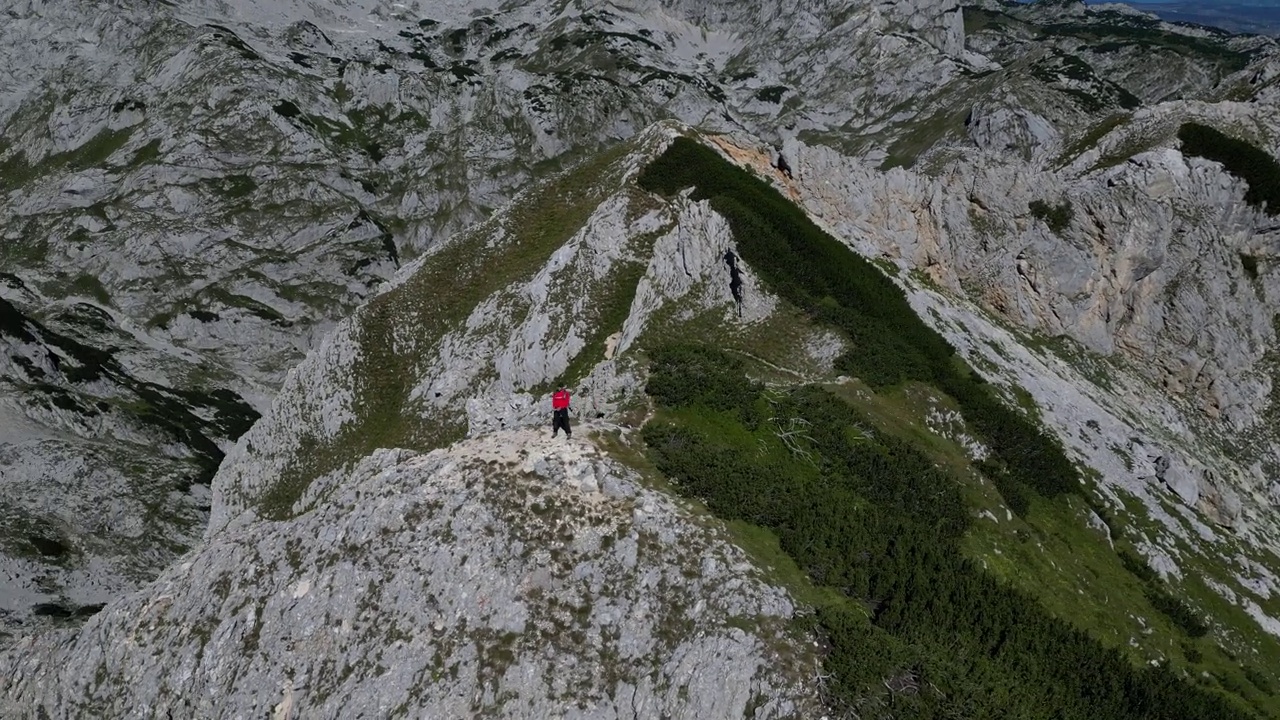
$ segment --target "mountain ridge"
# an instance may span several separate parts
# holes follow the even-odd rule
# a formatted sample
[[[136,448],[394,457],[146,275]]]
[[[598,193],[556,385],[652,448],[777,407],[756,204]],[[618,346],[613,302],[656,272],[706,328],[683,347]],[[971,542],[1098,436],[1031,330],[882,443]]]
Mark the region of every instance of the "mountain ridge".
[[[8,60],[28,73],[0,91],[0,222],[5,236],[0,411],[29,418],[0,452],[7,628],[21,636],[52,618],[69,625],[146,581],[191,547],[233,528],[296,522],[344,491],[345,466],[384,447],[420,452],[540,420],[540,395],[553,381],[573,382],[587,411],[638,428],[648,417],[648,352],[688,336],[717,339],[757,377],[824,382],[889,428],[917,427],[945,461],[967,469],[986,448],[946,399],[927,389],[873,390],[833,370],[848,342],[769,290],[749,262],[741,265],[737,300],[725,256],[734,236],[725,215],[695,201],[657,201],[628,180],[674,134],[693,134],[774,185],[827,233],[878,263],[929,325],[1086,468],[1086,499],[1060,503],[960,476],[983,520],[964,540],[969,557],[1131,658],[1209,674],[1208,686],[1265,706],[1225,653],[1265,665],[1276,620],[1274,567],[1277,442],[1271,431],[1275,222],[1254,201],[1253,172],[1192,150],[1182,131],[1198,122],[1273,158],[1280,147],[1275,42],[1178,26],[1107,8],[911,3],[842,10],[820,2],[797,14],[771,4],[762,23],[745,23],[750,6],[661,4],[616,8],[563,2],[469,17],[470,3],[431,19],[381,2],[345,6],[314,25],[297,13],[325,13],[323,4],[256,3],[232,18],[212,4],[175,9],[127,4],[130,23],[82,6],[15,8]],[[1045,586],[1093,599],[1102,577],[1121,588],[1128,617],[1062,604]],[[1165,596],[1191,602],[1191,617],[1212,618],[1211,640],[1186,634]],[[119,73],[74,87],[75,67],[118,56]],[[1008,539],[1013,531],[1082,559],[1049,561]],[[51,93],[24,96],[20,84],[50,78]],[[780,149],[795,177],[772,168]]]
[[[347,526],[338,518],[368,502],[384,503],[400,493],[382,494],[351,477],[364,464],[457,452],[430,448],[496,442],[495,438],[509,437],[510,428],[544,425],[534,392],[527,385],[552,382],[574,363],[574,354],[595,347],[594,367],[576,385],[596,392],[579,392],[579,412],[590,417],[600,411],[620,425],[593,425],[591,419],[580,431],[604,431],[595,441],[612,447],[636,467],[644,466],[625,442],[620,447],[607,438],[643,423],[652,411],[645,397],[659,391],[643,380],[647,372],[637,352],[649,357],[665,344],[693,337],[724,339],[731,347],[754,349],[781,362],[762,363],[760,371],[795,382],[787,366],[809,365],[817,378],[828,377],[859,403],[872,402],[876,394],[859,390],[856,381],[835,377],[835,348],[848,347],[848,339],[808,325],[762,282],[754,269],[739,259],[744,306],[740,317],[723,256],[729,224],[703,202],[677,195],[657,205],[618,178],[633,177],[675,138],[690,131],[675,124],[661,124],[640,136],[630,153],[608,153],[598,162],[577,166],[567,176],[547,179],[471,234],[464,235],[407,266],[397,285],[340,326],[306,362],[290,371],[290,379],[270,412],[243,436],[214,480],[214,513],[203,544],[184,562],[208,562],[233,576],[247,565],[217,550],[227,537],[253,538],[259,547],[273,547],[253,563],[272,564],[284,572],[283,584],[299,582],[314,564],[303,559],[291,564],[287,547],[271,545],[273,535],[309,525],[324,517],[329,531],[302,533],[308,538],[319,537],[314,553],[326,553],[323,547],[340,546]],[[1130,432],[1133,417],[1064,393],[1078,393],[1092,383],[1079,377],[1080,370],[1055,359],[1054,354],[1022,348],[1021,341],[993,319],[981,331],[1005,345],[985,344],[972,325],[981,317],[961,298],[910,275],[896,274],[897,282],[908,285],[908,297],[920,316],[931,321],[978,364],[985,353],[994,357],[1017,351],[1019,362],[1037,369],[1031,374],[1013,374],[1013,388],[1024,382],[1034,398],[1030,406],[1041,412],[1041,423],[1064,440],[1076,462],[1088,463],[1099,452],[1095,441],[1080,443],[1075,428],[1105,420],[1098,428],[1100,438]],[[1202,554],[1209,546],[1186,545],[1216,537],[1218,532],[1197,522],[1183,504],[1171,504],[1155,491],[1142,469],[1126,467],[1114,452],[1095,480],[1106,505],[1082,509],[1107,529],[1108,542],[1134,542],[1137,552],[1151,559],[1153,577],[1188,584],[1195,579],[1188,571],[1207,572]],[[88,666],[107,660],[93,655],[57,649],[71,643],[97,642],[88,638],[138,621],[137,605],[161,594],[158,589],[138,592],[125,605],[111,606],[90,620],[79,636],[64,630],[58,641],[24,641],[3,655],[3,664],[24,668],[13,690],[29,704],[52,703],[50,711],[71,708],[41,692],[42,668],[73,663],[66,671],[67,682],[88,683],[98,688],[87,696],[116,699],[98,707],[102,713],[128,702],[124,688],[146,688],[162,697],[162,667],[122,659],[107,666],[129,666],[142,675],[130,679],[98,673]],[[619,341],[606,351],[605,346],[593,346],[576,329],[578,322],[596,322],[575,317],[565,326],[554,320],[581,299],[546,293],[546,279],[567,268],[590,267],[594,259],[616,266],[628,262],[619,249],[659,228],[633,296],[621,303],[628,310],[614,325],[593,330],[604,336],[620,331]],[[208,627],[196,635],[211,649],[197,653],[195,646],[183,641],[195,662],[223,668],[213,676],[237,673],[231,669],[276,647],[263,640],[246,655],[234,650],[237,640],[259,625],[241,623],[242,612],[223,612],[189,594],[192,601],[182,611],[184,620],[172,627],[167,621],[132,630],[154,638],[162,647],[172,644],[164,638],[175,632],[192,639],[183,627]],[[1216,642],[1230,643],[1234,652],[1269,653],[1276,639],[1264,640],[1250,634],[1239,618],[1254,614],[1266,625],[1268,612],[1251,598],[1266,599],[1276,578],[1265,574],[1265,562],[1255,566],[1254,595],[1229,614],[1219,606],[1216,617],[1231,626],[1215,626]],[[279,703],[302,713],[304,706],[325,713],[365,695],[360,685],[343,685],[348,682],[338,666],[306,676],[311,680],[304,689],[296,680]],[[768,151],[741,139],[705,140],[721,158],[755,159],[758,176],[767,177],[775,188],[796,193],[804,201],[811,160],[804,151],[794,155],[799,182],[787,181],[768,168]],[[453,292],[459,295],[461,314],[443,325],[415,307],[424,296],[411,292],[414,284],[430,278],[432,261],[458,279]],[[528,215],[521,208],[537,207],[541,213],[550,211],[547,196],[567,200],[571,208],[575,197],[588,197],[592,212],[577,216],[575,231],[552,224],[559,231],[530,243]],[[468,272],[443,253],[479,247],[519,258],[515,275],[495,276]],[[944,442],[962,442],[975,459],[989,453],[942,400],[929,417]],[[411,373],[413,380],[395,389],[406,402],[381,407],[390,388],[380,388],[375,396],[362,392],[359,383],[378,376],[369,370],[398,366]],[[485,338],[527,337],[533,344],[516,343],[512,357],[493,356],[479,365],[461,366],[446,357],[486,357],[467,349]],[[389,356],[370,366],[363,354],[386,346],[370,328],[396,328],[394,354],[407,356],[388,366]],[[480,695],[472,709],[504,707],[498,697],[526,697],[523,690]],[[435,571],[403,577],[391,587],[436,587]],[[253,583],[230,582],[251,606],[271,590]],[[1004,521],[991,515],[979,527],[1018,523],[1000,499],[1011,489],[1001,485],[994,506],[1008,513]],[[440,407],[454,406],[453,413],[464,425],[438,435]],[[426,654],[397,662],[398,673],[423,673]],[[511,483],[498,465],[481,462],[495,483],[509,491]],[[1189,662],[1176,642],[1158,651],[1166,661]],[[377,654],[379,643],[361,642],[344,646],[367,657]],[[1010,364],[995,366],[988,359],[979,366],[1009,381]],[[296,464],[298,459],[338,453],[319,467]],[[1034,499],[1019,513],[1028,513],[1029,523],[1047,506]],[[462,387],[471,388],[464,409],[447,393]],[[527,442],[546,448],[547,438],[536,439],[530,430],[516,430]],[[299,442],[298,428],[309,428],[317,440],[311,445]],[[261,696],[239,694],[225,702],[262,703]],[[584,296],[595,301],[609,293],[606,287],[595,287]],[[428,482],[420,486],[441,493],[456,485]],[[489,267],[482,253],[462,252],[480,267]],[[464,552],[474,544],[451,540],[443,545]],[[378,672],[356,673],[357,683],[374,681]],[[270,625],[283,632],[295,626],[284,618]],[[789,593],[814,593],[792,579]],[[1220,572],[1205,575],[1206,587],[1225,578]],[[1081,507],[1068,501],[1069,517],[1080,517]],[[679,218],[674,224],[659,220],[664,212]],[[979,555],[985,566],[1000,553]],[[433,523],[445,516],[427,513],[425,522]],[[1125,508],[1126,520],[1112,514],[1115,507]],[[1141,515],[1149,514],[1151,525],[1136,524]],[[349,610],[354,597],[338,601]],[[338,405],[326,405],[326,398],[339,398]],[[1016,389],[1006,402],[1017,405]],[[1249,564],[1247,551],[1236,561]],[[425,625],[406,630],[411,637]],[[395,533],[383,539],[396,545]],[[1134,382],[1115,376],[1112,382]],[[369,608],[378,615],[389,609]]]

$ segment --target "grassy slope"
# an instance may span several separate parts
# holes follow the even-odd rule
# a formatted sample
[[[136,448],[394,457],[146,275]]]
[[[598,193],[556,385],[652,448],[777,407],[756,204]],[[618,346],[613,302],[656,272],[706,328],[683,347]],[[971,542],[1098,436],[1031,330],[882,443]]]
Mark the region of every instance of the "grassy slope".
[[[1106,645],[1122,650],[1137,666],[1165,658],[1205,686],[1219,686],[1245,697],[1267,716],[1280,716],[1278,697],[1259,691],[1255,682],[1266,688],[1280,688],[1280,642],[1260,629],[1239,607],[1229,604],[1195,576],[1208,571],[1225,583],[1223,574],[1201,566],[1199,555],[1189,555],[1188,580],[1177,589],[1216,626],[1206,638],[1191,639],[1150,604],[1139,581],[1125,567],[1102,532],[1088,525],[1089,504],[1078,497],[1034,500],[1026,517],[1013,516],[995,487],[974,470],[962,446],[927,429],[926,418],[931,407],[954,408],[954,403],[934,389],[912,384],[874,392],[855,379],[838,382],[829,376],[827,386],[875,421],[875,429],[911,441],[945,469],[962,486],[965,499],[975,514],[989,512],[998,520],[979,519],[962,540],[963,552],[1001,579],[1037,598],[1050,613],[1086,630]],[[799,602],[815,608],[836,605],[861,608],[831,588],[815,584],[779,546],[776,533],[737,519],[728,523],[735,539],[768,574],[769,580],[787,587]],[[786,385],[787,379],[770,365],[787,363],[794,350],[791,342],[763,341],[752,346],[754,353],[771,364],[749,361],[751,376]],[[1125,528],[1150,524],[1140,503],[1135,500],[1121,517],[1109,519],[1116,548],[1133,548]],[[636,448],[615,442],[609,448],[617,457],[669,489],[669,485]],[[683,334],[675,324],[662,334],[666,339],[708,332],[708,324],[693,321]],[[662,416],[697,425],[697,414],[669,415]],[[803,324],[786,323],[794,335],[813,330]],[[1229,651],[1220,646],[1251,647],[1253,652]],[[733,350],[739,342],[730,338],[726,348]],[[795,312],[784,306],[781,313]]]
[[[1103,534],[1085,524],[1091,503],[1084,496],[1071,495],[1049,499],[1034,497],[1025,517],[1010,516],[998,491],[973,469],[960,446],[925,429],[925,415],[931,405],[954,408],[954,403],[943,394],[917,384],[897,385],[874,392],[854,380],[832,388],[876,423],[876,429],[909,440],[947,470],[961,484],[966,502],[975,514],[989,512],[999,520],[977,520],[963,538],[963,553],[983,564],[989,572],[1036,597],[1051,614],[1066,619],[1110,647],[1119,648],[1137,664],[1166,657],[1175,669],[1210,674],[1212,678],[1199,677],[1201,684],[1222,687],[1269,716],[1280,715],[1280,702],[1255,687],[1273,688],[1280,683],[1273,670],[1280,644],[1264,633],[1239,609],[1228,605],[1212,592],[1198,593],[1195,580],[1182,589],[1198,608],[1212,613],[1215,628],[1207,638],[1193,639],[1151,605],[1141,581],[1128,571]],[[846,598],[828,588],[815,586],[779,545],[771,531],[739,521],[732,524],[740,542],[805,602],[815,605],[845,602]],[[795,340],[777,340],[766,334],[753,343],[748,361],[752,374],[783,384],[789,380],[774,366],[795,366]],[[713,314],[677,321],[673,319],[651,343],[678,336],[719,337],[726,331]],[[1217,643],[1217,637],[1247,635],[1259,652],[1257,658],[1238,658],[1251,666],[1245,671]],[[722,422],[694,415],[663,413],[663,417],[724,434],[728,430]],[[812,331],[802,314],[783,302],[779,314],[791,316],[787,326],[793,338]],[[1128,544],[1121,522],[1111,521],[1118,548]],[[731,331],[727,346],[732,350],[743,333]]]
[[[1272,687],[1279,678],[1273,668],[1280,668],[1280,641],[1261,630],[1239,607],[1232,605],[1203,583],[1204,576],[1231,585],[1230,573],[1209,564],[1202,555],[1187,548],[1181,561],[1187,580],[1177,586],[1177,594],[1183,595],[1217,627],[1208,637],[1194,640],[1154,608],[1144,593],[1144,584],[1125,568],[1115,549],[1136,553],[1135,540],[1146,530],[1156,527],[1135,498],[1120,512],[1107,512],[1111,542],[1102,530],[1089,526],[1089,515],[1102,500],[1090,490],[1087,499],[1073,496],[1051,500],[1033,498],[1030,512],[1021,518],[1011,512],[994,486],[973,470],[962,446],[927,429],[925,421],[931,406],[955,409],[949,398],[926,386],[904,386],[875,394],[855,380],[829,387],[877,422],[877,428],[914,442],[963,484],[967,503],[983,518],[968,531],[963,551],[996,575],[1038,598],[1051,613],[1082,627],[1109,646],[1123,649],[1136,664],[1165,659],[1192,674],[1207,672],[1227,685],[1239,685],[1246,675],[1232,655],[1257,668],[1265,686]],[[1273,713],[1280,710],[1275,698],[1261,698],[1245,684],[1245,693]]]
[[[1164,660],[1209,686],[1216,685],[1243,696],[1270,716],[1280,715],[1280,699],[1258,690],[1254,683],[1273,689],[1280,678],[1280,642],[1260,629],[1239,607],[1230,604],[1203,583],[1204,572],[1227,584],[1231,579],[1207,566],[1200,553],[1187,553],[1182,563],[1187,579],[1175,589],[1216,626],[1208,637],[1194,639],[1152,606],[1141,581],[1127,570],[1103,532],[1087,525],[1091,507],[1081,498],[1033,499],[1030,512],[1023,517],[1011,514],[996,488],[968,468],[962,448],[934,434],[927,443],[934,458],[949,467],[964,486],[966,499],[976,512],[990,512],[997,520],[983,519],[973,525],[964,541],[964,552],[1010,584],[1034,596],[1053,614],[1083,628],[1107,645],[1123,650],[1136,664]],[[899,392],[861,404],[896,414],[896,423],[880,425],[906,437],[923,435],[924,414],[912,410]],[[1109,519],[1115,549],[1136,552],[1125,520]],[[1123,515],[1130,526],[1150,522],[1136,499]],[[1255,648],[1238,656],[1221,646]]]

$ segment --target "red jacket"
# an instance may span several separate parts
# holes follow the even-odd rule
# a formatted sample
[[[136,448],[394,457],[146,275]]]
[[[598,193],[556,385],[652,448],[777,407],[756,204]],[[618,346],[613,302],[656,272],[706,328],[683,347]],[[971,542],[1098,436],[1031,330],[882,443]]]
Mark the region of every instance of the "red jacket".
[[[568,391],[562,390],[554,393],[552,399],[553,409],[559,410],[568,408],[570,404],[570,395]]]

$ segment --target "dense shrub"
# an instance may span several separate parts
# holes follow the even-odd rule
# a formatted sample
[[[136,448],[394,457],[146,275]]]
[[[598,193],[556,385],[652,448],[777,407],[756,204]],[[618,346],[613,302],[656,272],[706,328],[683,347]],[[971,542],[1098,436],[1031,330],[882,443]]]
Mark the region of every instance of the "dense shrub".
[[[1182,629],[1192,638],[1202,637],[1207,634],[1208,629],[1196,613],[1182,600],[1173,596],[1154,585],[1149,585],[1144,591],[1145,596],[1155,609],[1165,615],[1175,624]]]
[[[1168,618],[1192,638],[1198,638],[1207,634],[1208,628],[1194,611],[1183,601],[1169,594],[1163,586],[1159,576],[1146,561],[1131,552],[1120,548],[1117,552],[1123,566],[1143,584],[1144,595],[1154,608]]]
[[[1079,490],[1079,481],[1076,470],[1056,440],[1045,435],[1030,419],[996,399],[985,385],[974,382],[971,377],[954,374],[943,379],[939,386],[960,403],[966,423],[982,437],[996,460],[1004,464],[1005,472],[1013,479],[1047,497],[1051,497]]]
[[[759,392],[759,386],[748,381],[744,374],[744,364],[740,359],[704,345],[668,345],[651,353],[651,372],[645,391],[659,402],[671,406],[678,405],[701,406],[716,410],[747,409]]]
[[[988,461],[983,461],[976,464],[980,471],[993,482],[1008,508],[1019,517],[1025,517],[1030,509],[1032,497],[1032,491],[1010,475],[1006,467],[1000,463]]]
[[[1252,281],[1258,280],[1258,257],[1256,256],[1243,253],[1238,253],[1245,274],[1248,279]]]
[[[1196,664],[1202,662],[1204,658],[1203,653],[1195,644],[1192,640],[1183,640],[1181,646],[1184,656],[1189,663]]]
[[[1057,205],[1050,205],[1041,200],[1034,200],[1029,203],[1028,208],[1032,216],[1045,222],[1050,229],[1055,232],[1061,232],[1069,226],[1074,214],[1073,206],[1068,199]]]
[[[1247,142],[1229,136],[1211,127],[1195,123],[1185,123],[1180,127],[1178,136],[1182,143],[1182,152],[1189,156],[1196,156],[1221,163],[1228,172],[1246,182],[1249,187],[1244,198],[1248,204],[1263,209],[1271,216],[1280,215],[1280,164],[1270,154]]]
[[[1144,583],[1153,583],[1159,581],[1159,577],[1146,561],[1130,552],[1126,550],[1121,549],[1116,551],[1123,566],[1138,579]]]
[[[1274,694],[1274,690],[1268,679],[1253,667],[1245,667],[1244,672],[1245,678],[1259,690],[1267,694]]]
[[[808,431],[783,443],[772,426],[761,425],[753,431],[734,419],[741,410],[765,400],[742,392],[750,383],[717,377],[714,384],[734,390],[716,394],[718,411],[691,393],[666,394],[657,399],[669,419],[647,423],[642,433],[652,461],[684,494],[701,499],[717,516],[767,527],[779,537],[781,547],[816,582],[849,599],[849,604],[830,603],[818,608],[815,627],[828,650],[824,660],[832,702],[866,717],[881,717],[888,706],[894,717],[1004,717],[1082,720],[1137,718],[1242,720],[1247,717],[1212,692],[1177,679],[1165,667],[1141,668],[1043,609],[1035,599],[993,578],[964,557],[958,545],[971,521],[957,484],[912,445],[885,435],[855,432],[871,423],[850,406],[821,388],[800,388],[780,396],[775,388],[768,400],[775,416],[794,418]],[[712,374],[706,364],[724,356],[683,348],[660,356],[653,372],[673,378],[698,378]]]

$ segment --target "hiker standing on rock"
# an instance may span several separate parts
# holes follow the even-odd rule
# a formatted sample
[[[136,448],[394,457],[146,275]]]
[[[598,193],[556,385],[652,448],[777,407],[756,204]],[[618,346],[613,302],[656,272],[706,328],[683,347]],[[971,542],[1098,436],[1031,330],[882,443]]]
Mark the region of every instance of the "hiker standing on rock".
[[[566,434],[566,438],[570,438],[572,434],[569,422],[570,394],[565,386],[561,385],[552,397],[553,413],[553,439],[562,427]]]

